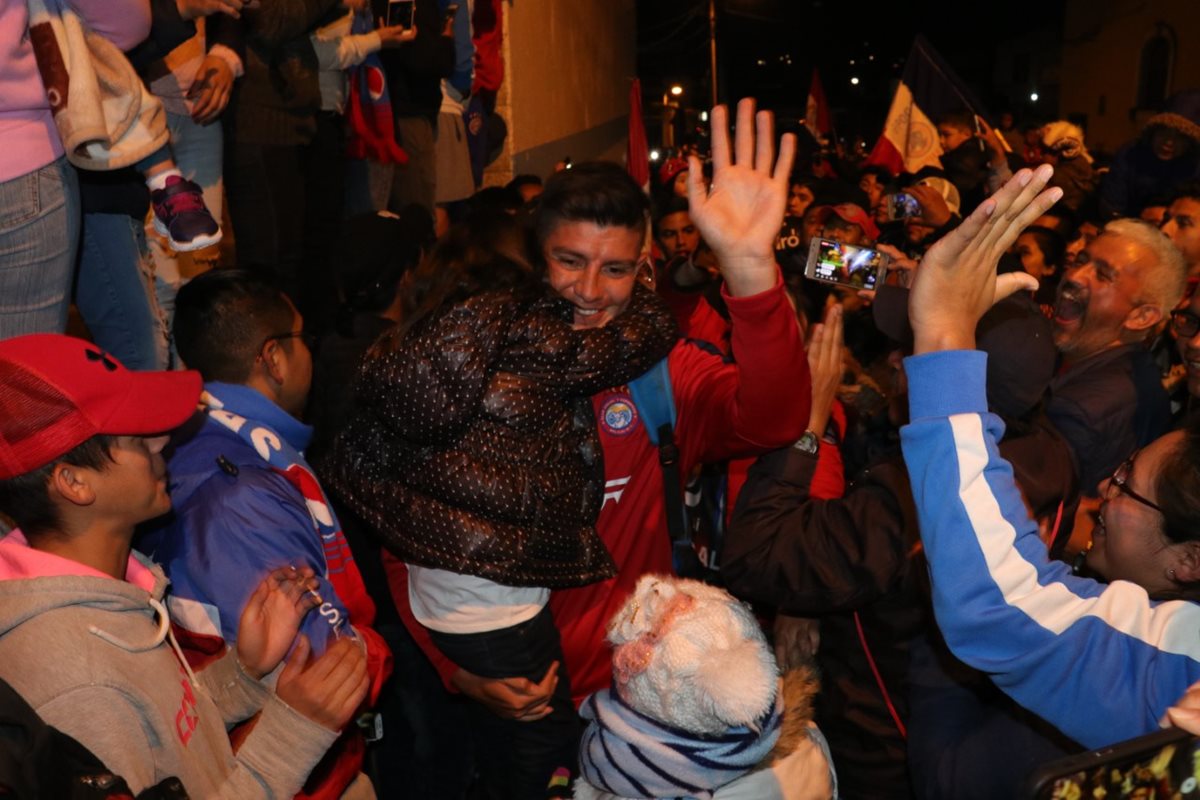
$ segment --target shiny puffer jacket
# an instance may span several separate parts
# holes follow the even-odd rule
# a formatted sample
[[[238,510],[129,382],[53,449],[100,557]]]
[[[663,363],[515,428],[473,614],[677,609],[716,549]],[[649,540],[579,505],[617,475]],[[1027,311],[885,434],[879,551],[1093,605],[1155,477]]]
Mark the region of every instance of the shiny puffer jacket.
[[[373,349],[359,368],[354,413],[321,469],[322,481],[380,534],[385,545],[405,562],[472,575],[508,585],[556,588],[581,585],[614,576],[616,566],[593,527],[605,492],[603,462],[590,395],[638,377],[667,354],[678,336],[670,312],[657,296],[638,285],[627,310],[599,329],[572,330],[572,305],[539,289],[532,297],[519,290],[486,291],[414,324],[398,347]]]

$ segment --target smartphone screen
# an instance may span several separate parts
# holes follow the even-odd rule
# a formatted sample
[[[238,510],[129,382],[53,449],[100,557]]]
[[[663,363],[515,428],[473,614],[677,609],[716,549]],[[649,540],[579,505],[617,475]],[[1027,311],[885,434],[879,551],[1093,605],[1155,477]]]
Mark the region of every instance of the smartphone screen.
[[[873,290],[883,278],[889,259],[887,255],[876,250],[823,238],[814,238],[810,246],[810,251],[805,273],[806,277],[814,280],[841,285],[856,289]]]
[[[1200,797],[1200,744],[1196,737],[1178,729],[1167,729],[1085,754],[1063,758],[1042,766],[1028,780],[1026,797],[1042,800],[1103,797],[1190,798]]]
[[[390,0],[388,7],[387,18],[386,22],[389,27],[396,26],[407,28],[411,28],[413,23],[415,0]]]
[[[889,194],[885,199],[888,220],[897,220],[915,217],[920,215],[922,210],[920,204],[915,197],[906,193]]]

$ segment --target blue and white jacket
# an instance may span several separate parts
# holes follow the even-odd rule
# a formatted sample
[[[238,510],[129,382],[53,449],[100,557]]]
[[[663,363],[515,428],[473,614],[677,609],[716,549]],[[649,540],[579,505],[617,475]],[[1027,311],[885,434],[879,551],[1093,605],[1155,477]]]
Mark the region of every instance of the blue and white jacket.
[[[903,452],[910,472],[924,546],[929,565],[935,614],[947,643],[959,659],[989,674],[999,688],[1082,744],[1092,749],[1157,730],[1160,717],[1200,676],[1200,605],[1185,601],[1152,602],[1140,586],[1123,580],[1107,584],[1073,576],[1067,565],[1051,560],[1021,499],[1010,465],[999,456],[996,444],[1004,430],[999,418],[986,412],[986,355],[977,351],[947,351],[908,358],[905,363],[910,387],[910,424],[902,430]]]
[[[322,607],[304,617],[299,630],[308,636],[315,654],[320,654],[350,627],[347,603],[335,589],[335,572],[345,569],[341,559],[332,559],[300,492],[238,435],[208,418],[194,436],[178,444],[168,462],[172,514],[139,538],[139,548],[162,566],[171,582],[169,605],[173,619],[194,639],[209,637],[230,644],[236,642],[240,616],[252,592],[270,570],[288,565],[313,567],[318,583]],[[205,386],[220,395],[226,409],[273,430],[299,452],[308,444],[313,429],[292,417],[251,387],[211,382]]]

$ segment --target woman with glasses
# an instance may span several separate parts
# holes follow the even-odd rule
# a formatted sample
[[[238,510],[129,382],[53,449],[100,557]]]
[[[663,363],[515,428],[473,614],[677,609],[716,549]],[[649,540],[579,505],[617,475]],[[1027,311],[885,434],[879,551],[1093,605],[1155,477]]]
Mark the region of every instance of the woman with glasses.
[[[1087,568],[1108,581],[1128,580],[1141,586],[1152,600],[1180,598],[1200,601],[1200,475],[1195,473],[1200,466],[1200,425],[1194,425],[1190,430],[1172,432],[1132,455],[1100,486],[1102,500],[1091,546],[1084,557]]]

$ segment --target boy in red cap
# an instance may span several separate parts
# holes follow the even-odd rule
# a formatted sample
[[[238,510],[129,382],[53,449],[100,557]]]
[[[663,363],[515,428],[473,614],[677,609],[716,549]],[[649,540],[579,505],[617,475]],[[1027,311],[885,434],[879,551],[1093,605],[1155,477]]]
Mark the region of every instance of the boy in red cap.
[[[168,433],[192,416],[201,389],[195,372],[132,372],[88,342],[59,335],[34,335],[0,341],[0,510],[20,526],[0,541],[0,673],[48,723],[78,740],[138,792],[174,775],[191,797],[248,798],[293,796],[367,692],[366,660],[350,640],[309,664],[307,641],[301,636],[279,676],[275,693],[261,679],[276,668],[292,644],[301,618],[313,605],[311,570],[280,569],[262,582],[242,617],[238,648],[194,674],[179,653],[163,601],[167,581],[158,567],[131,549],[135,525],[170,511],[162,452]],[[261,711],[256,727],[234,755],[224,728]]]

